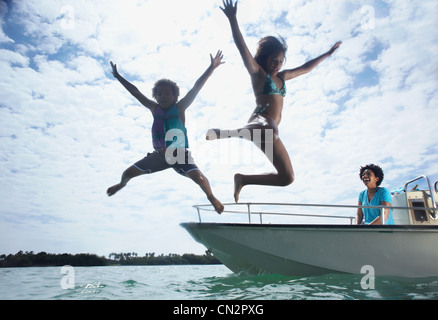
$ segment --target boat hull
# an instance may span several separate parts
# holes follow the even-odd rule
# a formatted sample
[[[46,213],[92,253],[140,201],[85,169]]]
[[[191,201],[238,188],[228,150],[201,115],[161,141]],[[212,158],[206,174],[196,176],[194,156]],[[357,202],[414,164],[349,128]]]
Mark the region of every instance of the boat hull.
[[[372,266],[375,275],[384,275],[408,277],[421,277],[438,276],[438,226],[368,226],[346,225],[278,225],[248,224],[212,223],[184,223],[180,225],[192,235],[195,240],[202,244],[208,249],[225,265],[235,273],[260,274],[272,273],[297,276],[309,276],[333,273],[348,273],[359,274],[364,266]]]

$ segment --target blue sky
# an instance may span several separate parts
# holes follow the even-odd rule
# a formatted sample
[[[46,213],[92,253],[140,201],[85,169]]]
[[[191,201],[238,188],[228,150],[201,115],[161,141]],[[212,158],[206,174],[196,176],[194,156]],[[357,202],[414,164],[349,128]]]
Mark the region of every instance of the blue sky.
[[[198,219],[192,205],[207,202],[202,192],[193,182],[177,175],[171,170],[135,179],[115,197],[106,197],[106,189],[118,181],[123,170],[152,150],[150,131],[152,117],[111,75],[110,60],[118,64],[119,72],[150,97],[153,83],[160,78],[169,78],[178,83],[183,96],[210,63],[209,54],[223,49],[226,63],[215,71],[187,113],[189,140],[195,161],[210,181],[215,194],[223,203],[232,202],[234,173],[270,172],[271,165],[250,142],[237,140],[205,142],[205,132],[212,127],[234,128],[244,124],[255,106],[249,77],[234,45],[227,20],[219,8],[222,2],[214,0],[100,1],[15,1],[0,2],[0,73],[0,175],[0,253],[15,253],[19,250],[74,253],[85,252],[107,255],[112,252],[203,253],[205,249],[194,241],[178,224]],[[338,40],[344,41],[339,50],[309,74],[288,82],[280,135],[291,157],[297,181],[285,188],[248,186],[241,193],[241,202],[287,202],[355,204],[363,185],[358,178],[359,167],[367,163],[379,163],[385,171],[384,186],[394,190],[415,177],[426,173],[434,183],[438,178],[438,57],[438,6],[436,1],[338,1],[241,0],[238,9],[238,19],[249,48],[254,52],[259,38],[268,35],[282,35],[289,45],[285,68],[293,68],[325,52]]]

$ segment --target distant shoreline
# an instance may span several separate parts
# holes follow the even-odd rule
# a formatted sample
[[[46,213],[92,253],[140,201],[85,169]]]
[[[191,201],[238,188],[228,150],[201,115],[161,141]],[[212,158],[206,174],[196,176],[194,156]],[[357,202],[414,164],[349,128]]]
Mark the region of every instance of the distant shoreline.
[[[94,254],[83,253],[74,255],[65,253],[61,254],[52,254],[44,252],[36,253],[19,251],[18,254],[0,255],[0,268],[23,267],[48,267],[69,265],[74,266],[103,266],[126,265],[196,265],[223,264],[218,260],[208,251],[203,255],[198,255],[186,253],[182,255],[176,254],[170,254],[166,255],[162,254],[156,256],[155,253],[147,253],[143,256],[139,256],[135,253],[111,253],[108,258]]]

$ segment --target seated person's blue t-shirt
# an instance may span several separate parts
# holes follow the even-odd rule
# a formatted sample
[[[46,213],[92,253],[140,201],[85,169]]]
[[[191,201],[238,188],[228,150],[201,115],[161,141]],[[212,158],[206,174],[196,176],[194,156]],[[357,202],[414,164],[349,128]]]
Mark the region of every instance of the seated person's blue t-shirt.
[[[362,191],[359,196],[359,202],[361,202],[363,206],[382,206],[381,202],[384,201],[390,203],[392,206],[392,200],[390,192],[386,188],[382,187],[378,187],[378,188],[374,196],[370,202],[368,201],[367,190]],[[380,209],[376,208],[362,208],[364,219],[365,224],[369,224],[379,216],[380,216]],[[388,218],[385,222],[385,224],[389,224],[391,225],[395,224],[393,219],[392,212],[393,211],[391,208]]]

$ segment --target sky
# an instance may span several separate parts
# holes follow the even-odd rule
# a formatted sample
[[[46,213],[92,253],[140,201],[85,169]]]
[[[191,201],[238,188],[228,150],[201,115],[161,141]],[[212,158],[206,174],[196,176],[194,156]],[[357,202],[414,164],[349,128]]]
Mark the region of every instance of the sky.
[[[205,248],[193,240],[179,223],[198,220],[193,205],[209,203],[201,189],[190,180],[169,170],[136,178],[112,198],[106,195],[107,188],[118,182],[123,171],[152,151],[151,133],[152,117],[111,75],[110,60],[117,64],[119,72],[150,98],[153,85],[158,79],[169,78],[179,84],[182,98],[210,64],[210,55],[222,49],[225,63],[215,71],[185,114],[190,146],[195,161],[210,182],[214,193],[223,203],[233,203],[233,177],[235,173],[260,173],[273,171],[273,167],[260,151],[248,141],[237,139],[205,141],[205,133],[210,128],[236,128],[244,125],[256,105],[249,77],[233,41],[228,21],[220,9],[222,2],[217,0],[161,0],[95,1],[13,0],[0,3],[0,255],[25,251],[57,253],[91,253],[108,256],[111,252],[162,253],[204,253]],[[344,0],[240,0],[237,17],[248,48],[254,53],[259,39],[267,35],[282,36],[288,44],[285,68],[297,67],[327,51],[338,41],[343,42],[339,49],[310,73],[289,81],[279,133],[290,155],[295,173],[295,182],[287,187],[246,186],[240,194],[240,202],[319,203],[357,205],[358,194],[365,188],[358,176],[360,166],[373,162],[384,169],[385,177],[382,185],[391,190],[404,186],[404,182],[426,174],[433,184],[438,178],[438,3],[434,0],[366,0],[362,1]],[[204,212],[203,219],[227,222],[231,215]],[[340,215],[355,215],[355,209],[343,210]],[[320,207],[316,213],[325,213]]]

